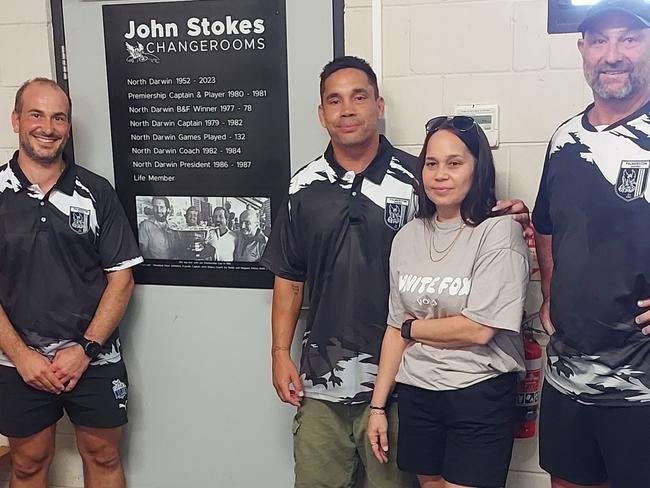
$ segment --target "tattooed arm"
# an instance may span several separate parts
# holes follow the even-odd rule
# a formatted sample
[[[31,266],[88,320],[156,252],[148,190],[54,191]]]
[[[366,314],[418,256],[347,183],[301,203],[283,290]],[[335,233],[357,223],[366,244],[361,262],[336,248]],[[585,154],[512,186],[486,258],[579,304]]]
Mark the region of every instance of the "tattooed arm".
[[[304,283],[289,280],[276,276],[274,286],[272,308],[272,346],[271,350],[272,358],[273,384],[279,397],[283,402],[298,406],[303,396],[302,386],[298,370],[290,355],[290,350],[303,298]]]

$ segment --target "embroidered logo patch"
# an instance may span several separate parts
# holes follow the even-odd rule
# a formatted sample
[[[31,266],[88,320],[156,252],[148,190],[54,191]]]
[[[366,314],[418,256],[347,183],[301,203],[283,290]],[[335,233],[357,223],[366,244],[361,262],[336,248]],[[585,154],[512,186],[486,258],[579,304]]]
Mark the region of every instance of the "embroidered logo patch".
[[[648,172],[650,168],[650,161],[635,160],[637,161],[622,161],[615,186],[615,192],[619,197],[628,202],[643,197],[647,186]]]
[[[400,198],[386,197],[384,219],[387,226],[396,231],[400,229],[404,224],[406,220],[409,203],[409,200]]]
[[[112,381],[113,386],[112,389],[116,400],[120,400],[124,399],[127,395],[127,385],[119,379],[117,379]]]
[[[78,234],[82,235],[88,233],[90,226],[90,210],[82,208],[76,207],[70,207],[69,220],[69,225],[72,230]]]

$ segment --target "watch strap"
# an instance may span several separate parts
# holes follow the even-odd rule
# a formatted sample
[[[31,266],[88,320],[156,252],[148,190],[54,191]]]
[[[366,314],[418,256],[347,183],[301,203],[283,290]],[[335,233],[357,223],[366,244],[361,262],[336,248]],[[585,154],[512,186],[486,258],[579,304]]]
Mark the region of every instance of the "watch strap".
[[[412,340],[411,334],[411,330],[412,324],[415,319],[406,319],[402,324],[400,332],[403,339]]]
[[[91,359],[95,359],[101,351],[101,344],[95,341],[90,340],[83,336],[82,336],[74,341],[79,344],[83,349],[84,353]]]

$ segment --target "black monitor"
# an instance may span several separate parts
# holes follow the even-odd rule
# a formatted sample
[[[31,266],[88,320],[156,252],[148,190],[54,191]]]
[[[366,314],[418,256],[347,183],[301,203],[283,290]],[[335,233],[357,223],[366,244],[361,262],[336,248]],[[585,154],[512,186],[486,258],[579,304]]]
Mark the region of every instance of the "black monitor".
[[[547,29],[549,34],[558,33],[569,33],[578,31],[578,26],[590,8],[600,0],[548,0],[548,20]]]

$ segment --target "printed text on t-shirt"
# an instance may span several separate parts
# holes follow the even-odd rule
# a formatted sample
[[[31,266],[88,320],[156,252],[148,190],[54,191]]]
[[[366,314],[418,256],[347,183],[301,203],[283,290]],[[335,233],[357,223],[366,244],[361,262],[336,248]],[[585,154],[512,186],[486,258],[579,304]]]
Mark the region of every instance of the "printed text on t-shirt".
[[[399,275],[399,292],[422,293],[433,293],[440,295],[444,292],[452,296],[461,296],[468,295],[471,287],[471,278],[466,277],[462,278],[445,276],[445,277],[420,276],[409,274]]]

